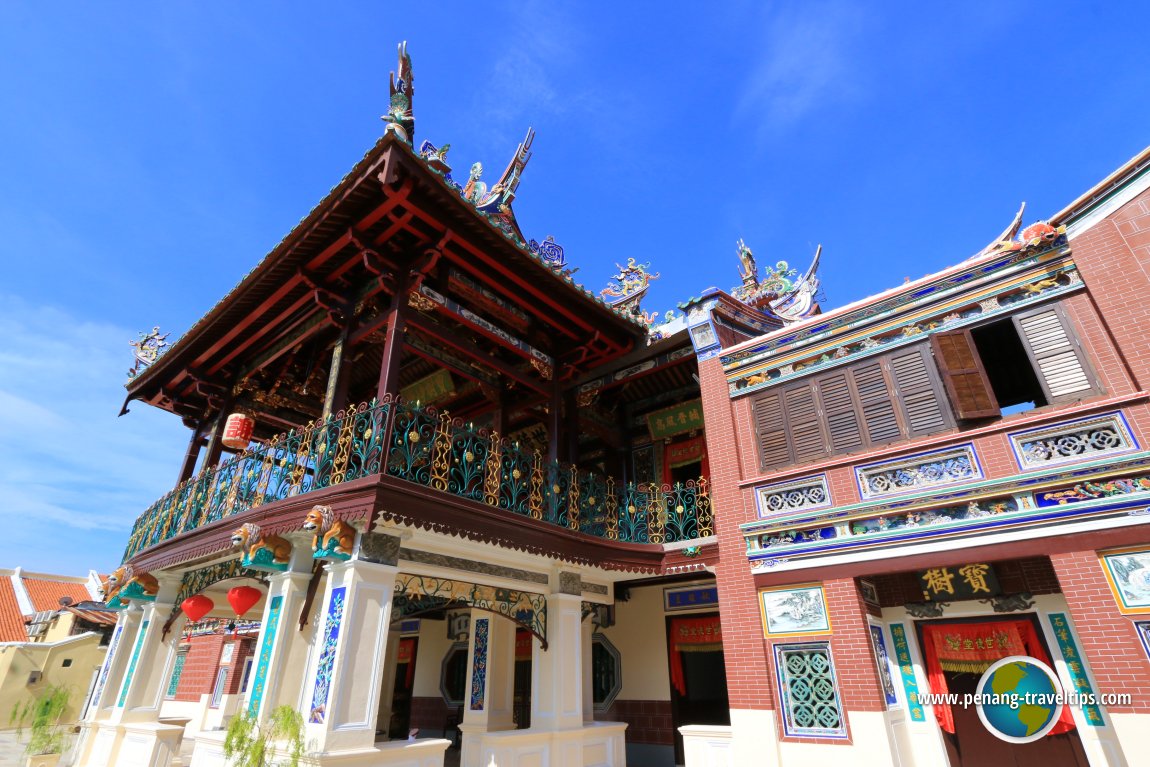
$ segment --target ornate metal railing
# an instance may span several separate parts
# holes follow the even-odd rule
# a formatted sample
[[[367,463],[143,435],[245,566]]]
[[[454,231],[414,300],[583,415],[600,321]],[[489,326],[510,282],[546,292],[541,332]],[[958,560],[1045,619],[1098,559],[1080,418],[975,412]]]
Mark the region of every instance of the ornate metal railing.
[[[158,500],[135,521],[124,560],[160,542],[215,521],[278,500],[375,475],[384,474],[521,515],[610,540],[658,544],[709,536],[713,530],[713,513],[707,479],[673,485],[637,484],[618,485],[613,478],[578,470],[574,465],[546,461],[540,453],[430,407],[396,401],[372,401],[340,412],[252,447],[184,482]]]

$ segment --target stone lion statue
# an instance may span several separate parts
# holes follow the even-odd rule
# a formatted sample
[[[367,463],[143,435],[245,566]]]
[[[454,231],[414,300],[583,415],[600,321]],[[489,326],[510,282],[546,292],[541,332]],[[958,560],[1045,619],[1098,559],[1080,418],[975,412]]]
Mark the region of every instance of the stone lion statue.
[[[336,543],[334,553],[348,556],[352,554],[355,532],[353,528],[345,522],[335,519],[334,512],[330,506],[322,505],[317,505],[307,513],[303,529],[314,533],[313,544],[313,549],[327,551],[333,539]]]
[[[282,537],[272,534],[264,535],[259,526],[253,523],[245,523],[232,534],[231,541],[232,545],[241,549],[251,561],[255,560],[258,552],[262,549],[266,549],[271,553],[273,562],[280,563],[285,563],[289,561],[292,549],[291,543]]]

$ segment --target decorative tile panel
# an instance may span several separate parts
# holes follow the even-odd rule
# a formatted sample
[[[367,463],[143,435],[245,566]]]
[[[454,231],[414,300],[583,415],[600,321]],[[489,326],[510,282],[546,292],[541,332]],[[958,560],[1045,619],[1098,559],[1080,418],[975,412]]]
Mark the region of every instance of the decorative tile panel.
[[[1093,459],[1105,456],[1135,451],[1139,447],[1121,413],[1114,412],[1098,416],[1071,421],[1041,428],[1008,434],[1017,463],[1022,470]]]
[[[799,644],[774,644],[776,672],[784,716],[784,732],[789,736],[843,738],[847,736],[846,723],[837,689],[829,641]]]
[[[758,516],[763,519],[778,514],[802,510],[823,508],[832,505],[825,473],[819,475],[786,482],[756,487],[755,493]]]
[[[1096,697],[1082,662],[1082,657],[1078,650],[1066,615],[1062,613],[1050,613],[1048,617],[1074,686],[1072,692],[1078,694],[1081,699],[1094,700]],[[1101,727],[1105,724],[1100,708],[1094,703],[1081,703],[1082,714],[1090,726]]]
[[[283,599],[282,595],[277,595],[270,601],[263,639],[259,653],[252,690],[248,706],[248,715],[254,717],[258,714],[266,686],[267,678],[271,656],[279,626],[279,622]]]
[[[905,628],[902,624],[891,624],[890,628],[910,716],[912,721],[921,722],[926,720],[924,709],[919,700],[918,684],[910,654]]]
[[[120,696],[117,703],[117,707],[124,707],[134,673],[142,648],[150,621],[145,619],[141,625],[137,636],[133,651],[121,688]]]
[[[471,679],[470,710],[481,711],[484,707],[485,686],[487,671],[487,658],[490,620],[486,618],[480,618],[475,621],[474,630],[474,652]]]
[[[965,481],[983,479],[983,474],[972,443],[933,452],[855,467],[855,471],[861,497],[865,500]]]
[[[178,689],[179,683],[186,660],[187,656],[187,652],[181,652],[176,655],[174,663],[173,670],[165,693],[165,697],[170,699],[175,697]]]
[[[318,663],[308,723],[322,724],[325,720],[326,708],[330,691],[331,677],[345,606],[346,586],[333,589],[327,612],[320,658]]]
[[[123,624],[116,627],[107,651],[102,669],[95,689],[89,703],[89,708],[94,707],[99,705],[99,701],[109,675],[123,630]]]

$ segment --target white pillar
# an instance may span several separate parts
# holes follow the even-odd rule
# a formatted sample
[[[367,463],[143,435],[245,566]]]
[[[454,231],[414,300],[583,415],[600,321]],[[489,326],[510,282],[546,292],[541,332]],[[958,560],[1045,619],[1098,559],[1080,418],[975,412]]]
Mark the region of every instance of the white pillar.
[[[175,609],[174,602],[180,583],[180,577],[157,574],[160,588],[155,601],[130,606],[122,620],[124,629],[118,639],[118,645],[109,661],[109,674],[93,705],[95,715],[78,760],[79,765],[115,764],[130,767],[169,763],[178,753],[183,728],[160,724],[158,719],[163,693],[175,659],[185,618],[181,613],[172,623],[168,634],[164,637],[164,625]],[[133,624],[135,629],[129,642],[127,627]]]
[[[514,694],[515,624],[511,620],[487,611],[472,609],[471,614],[471,632],[469,640],[467,689],[464,701],[464,715],[460,729],[462,733],[461,767],[481,767],[480,737],[482,733],[514,729]]]
[[[547,629],[548,649],[543,651],[537,639],[533,644],[532,729],[556,731],[582,728],[583,721],[583,669],[584,655],[582,649],[581,604],[578,575],[559,573],[559,584],[547,598]]]
[[[383,670],[397,569],[395,565],[356,559],[346,562],[327,565],[327,583],[303,691],[303,712],[309,741],[314,742],[314,750],[327,753],[368,748],[374,744]],[[398,553],[398,539],[393,539],[393,552]],[[372,545],[373,552],[387,547]],[[361,543],[361,553],[368,547]]]
[[[286,704],[295,708],[303,676],[306,642],[310,634],[299,631],[297,621],[305,599],[311,575],[310,548],[295,542],[289,570],[269,577],[267,595],[264,607],[251,680],[241,711],[264,721],[277,706]]]
[[[94,691],[84,720],[91,722],[107,718],[116,701],[141,622],[142,610],[137,606],[133,605],[119,612],[115,629]]]

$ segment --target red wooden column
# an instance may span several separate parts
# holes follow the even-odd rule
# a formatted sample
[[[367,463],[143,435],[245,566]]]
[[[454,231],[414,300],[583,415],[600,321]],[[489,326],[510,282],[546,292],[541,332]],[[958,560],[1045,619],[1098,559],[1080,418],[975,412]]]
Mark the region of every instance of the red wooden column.
[[[391,305],[388,311],[384,348],[377,391],[377,400],[381,401],[388,395],[394,397],[399,391],[399,368],[402,357],[406,324],[406,306],[407,289],[404,285],[393,295]]]
[[[177,484],[184,482],[193,475],[203,441],[203,424],[198,422],[194,426],[180,471]]]
[[[1129,693],[1133,702],[1130,706],[1109,705],[1105,709],[1110,713],[1150,713],[1150,664],[1130,618],[1120,613],[1108,584],[1097,552],[1090,550],[1050,555],[1050,558],[1069,609],[1075,629],[1081,642],[1080,651],[1085,654],[1096,686],[1095,693],[1108,694]]]

